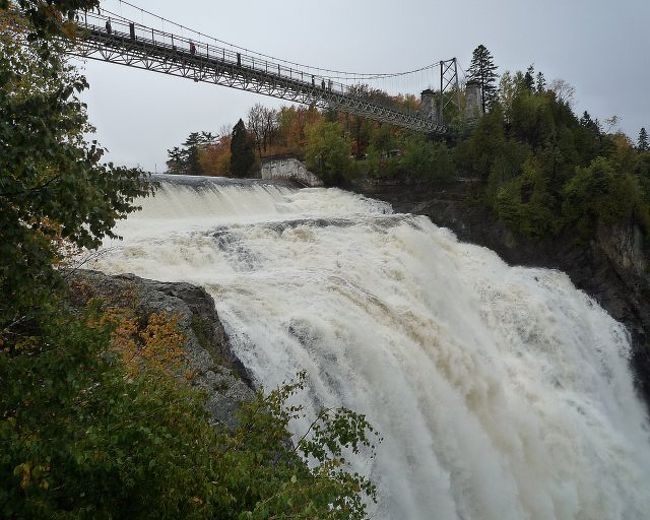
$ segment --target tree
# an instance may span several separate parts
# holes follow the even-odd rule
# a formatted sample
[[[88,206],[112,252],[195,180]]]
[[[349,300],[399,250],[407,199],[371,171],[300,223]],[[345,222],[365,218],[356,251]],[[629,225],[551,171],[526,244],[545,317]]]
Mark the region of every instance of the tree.
[[[534,76],[535,72],[534,70],[534,66],[531,64],[528,68],[524,76],[524,80],[525,86],[530,92],[534,91],[535,83]]]
[[[501,76],[499,83],[498,94],[498,99],[504,113],[505,122],[509,122],[511,117],[511,111],[513,102],[518,93],[519,88],[515,79],[509,71],[505,71]]]
[[[260,159],[262,156],[262,149],[265,144],[265,119],[264,114],[265,108],[261,103],[257,103],[252,106],[248,113],[248,129],[255,142]]]
[[[310,126],[306,129],[307,141],[305,158],[308,168],[321,177],[325,185],[336,185],[341,183],[350,167],[351,141],[345,135],[341,126],[338,122],[321,121]]]
[[[559,101],[568,105],[571,106],[574,100],[575,92],[575,88],[566,81],[562,79],[557,79],[552,81],[549,87],[549,90],[555,93],[556,96]]]
[[[214,145],[217,138],[210,132],[203,131],[201,132],[191,132],[181,146],[166,150],[169,158],[167,162],[168,172],[174,174],[200,175],[206,173],[202,168],[200,158],[202,150],[211,145]]]
[[[257,103],[248,111],[248,130],[254,139],[258,153],[259,158],[261,159],[263,150],[265,152],[272,141],[273,136],[277,129],[277,124],[278,114],[276,110],[265,107],[261,103]]]
[[[648,135],[646,130],[643,126],[639,133],[637,144],[637,149],[642,152],[645,152],[649,150],[649,144]]]
[[[588,112],[585,110],[582,116],[579,121],[581,126],[590,131],[595,135],[600,135],[601,131],[600,125],[598,120],[593,120]]]
[[[557,224],[557,220],[553,213],[554,201],[549,192],[548,180],[537,161],[527,159],[523,165],[521,175],[506,183],[497,190],[495,203],[495,207],[500,219],[524,236],[539,238],[552,234]]]
[[[643,213],[641,194],[637,181],[630,173],[617,171],[614,162],[603,157],[598,157],[586,168],[577,168],[575,176],[567,182],[563,189],[564,198],[562,212],[568,226],[575,230],[581,238],[586,239],[593,235],[598,223],[610,225],[629,221],[631,217]]]
[[[226,132],[213,143],[200,149],[199,152],[199,158],[200,168],[204,175],[227,176],[230,174],[231,151],[231,140],[230,129],[228,126]]]
[[[543,73],[541,71],[537,73],[537,77],[536,86],[537,93],[542,93],[545,91],[546,87],[546,80]]]
[[[208,145],[213,144],[216,138],[212,133],[203,131],[204,132],[192,132],[183,144],[187,151],[187,162],[188,174],[193,175],[203,174],[199,160],[200,150],[204,148]]]
[[[235,177],[245,178],[251,176],[253,172],[253,168],[255,164],[255,155],[252,140],[249,135],[242,119],[241,118],[233,128],[231,140],[231,174]]]
[[[402,146],[402,155],[400,158],[400,166],[406,175],[415,177],[419,180],[430,180],[436,182],[448,182],[453,178],[454,172],[453,163],[448,149],[444,143],[434,143],[420,135],[414,135],[405,139]]]
[[[473,52],[471,64],[468,70],[468,79],[477,81],[481,87],[481,93],[482,107],[484,112],[490,109],[496,98],[496,80],[498,76],[496,72],[498,67],[494,64],[493,58],[491,54],[485,46],[479,45]]]
[[[48,302],[53,287],[62,277],[53,265],[61,259],[60,244],[66,243],[85,248],[97,248],[105,236],[116,237],[112,229],[116,221],[136,209],[134,199],[150,192],[143,172],[100,163],[105,150],[95,141],[87,142],[85,136],[94,130],[88,121],[79,93],[88,87],[84,78],[68,65],[63,51],[68,42],[62,37],[67,23],[58,2],[54,8],[49,2],[22,2],[28,15],[21,15],[12,10],[0,9],[0,289],[0,340],[17,324],[24,323]],[[64,8],[91,6],[91,2],[61,2]],[[30,12],[36,22],[31,24]]]

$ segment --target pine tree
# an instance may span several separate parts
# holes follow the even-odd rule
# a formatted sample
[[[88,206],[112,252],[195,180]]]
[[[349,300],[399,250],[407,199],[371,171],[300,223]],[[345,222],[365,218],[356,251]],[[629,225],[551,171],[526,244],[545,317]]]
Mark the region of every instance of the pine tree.
[[[497,67],[494,63],[492,55],[485,46],[479,45],[473,52],[472,62],[468,70],[468,79],[477,81],[481,87],[482,107],[484,112],[489,109],[496,99],[496,81],[498,74],[496,73]]]
[[[527,89],[531,92],[534,90],[534,66],[530,65],[527,70],[527,71],[524,76],[524,82]]]
[[[167,150],[169,159],[167,160],[168,173],[178,174],[201,175],[205,173],[202,169],[199,158],[200,156],[200,150],[215,143],[216,137],[210,132],[203,131],[201,132],[192,132],[182,144],[181,147],[176,147]]]
[[[650,146],[646,129],[644,127],[640,130],[638,138],[637,149],[642,152],[647,152],[650,148]]]
[[[255,155],[253,142],[248,133],[242,119],[239,120],[232,130],[231,149],[231,172],[232,176],[241,178],[250,176],[255,162]]]
[[[600,126],[598,120],[593,120],[588,112],[584,111],[583,115],[580,119],[580,125],[594,133],[596,135],[600,135],[601,131]]]
[[[537,81],[536,88],[538,93],[542,93],[545,91],[546,87],[546,80],[542,72],[541,71],[537,73]]]

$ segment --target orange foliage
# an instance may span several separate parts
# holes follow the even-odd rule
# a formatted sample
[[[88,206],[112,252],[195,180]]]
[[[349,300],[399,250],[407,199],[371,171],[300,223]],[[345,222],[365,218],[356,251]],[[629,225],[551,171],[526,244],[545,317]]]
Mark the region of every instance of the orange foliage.
[[[216,144],[205,145],[199,149],[199,162],[200,168],[204,175],[215,176],[230,176],[230,162],[231,154],[230,149],[231,137],[227,135],[219,138]]]
[[[178,316],[161,313],[153,313],[148,316],[146,325],[142,326],[132,310],[127,308],[109,308],[105,313],[102,321],[111,324],[115,327],[112,334],[111,347],[120,354],[128,373],[135,375],[145,368],[168,375],[175,375],[183,368],[185,359],[183,348],[185,338],[178,328]]]
[[[277,114],[277,128],[271,141],[262,155],[266,157],[278,155],[291,155],[303,158],[306,144],[306,139],[305,128],[311,124],[318,122],[323,119],[322,113],[314,107],[282,107]]]
[[[192,379],[188,370],[184,347],[186,337],[179,328],[179,315],[162,312],[156,312],[143,316],[138,311],[138,295],[135,286],[110,295],[110,305],[106,306],[105,299],[96,296],[96,289],[85,281],[72,284],[76,301],[88,304],[99,304],[104,306],[101,312],[87,324],[92,327],[102,327],[107,325],[112,328],[110,348],[119,355],[129,375],[134,376],[146,370],[152,373],[169,376],[185,375],[186,379]]]

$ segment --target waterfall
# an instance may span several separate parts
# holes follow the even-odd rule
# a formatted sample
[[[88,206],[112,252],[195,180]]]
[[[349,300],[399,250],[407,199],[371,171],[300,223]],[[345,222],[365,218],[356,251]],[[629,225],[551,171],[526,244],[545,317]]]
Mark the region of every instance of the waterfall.
[[[650,509],[650,440],[645,410],[635,393],[628,361],[631,346],[625,329],[559,271],[508,266],[488,249],[459,242],[450,231],[436,226],[426,217],[393,213],[389,205],[336,189],[296,189],[268,184],[202,183],[193,187],[188,181],[163,184],[156,196],[142,201],[143,209],[116,226],[124,241],[107,241],[93,267],[112,273],[127,272],[164,281],[185,281],[203,286],[213,297],[235,351],[258,383],[271,388],[305,370],[309,380],[303,401],[311,415],[319,406],[345,406],[365,415],[384,437],[374,459],[356,458],[352,465],[377,483],[381,494],[372,514],[379,519],[495,519],[647,519]],[[295,435],[306,425],[296,424]]]

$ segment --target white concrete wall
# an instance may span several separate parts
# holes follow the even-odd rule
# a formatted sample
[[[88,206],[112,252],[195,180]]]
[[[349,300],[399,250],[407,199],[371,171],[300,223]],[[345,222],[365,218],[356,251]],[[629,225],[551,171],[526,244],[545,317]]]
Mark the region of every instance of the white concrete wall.
[[[280,159],[269,159],[263,160],[261,168],[261,177],[265,180],[292,180],[310,187],[323,187],[323,182],[319,178],[308,170],[302,162],[294,158],[284,158]]]

